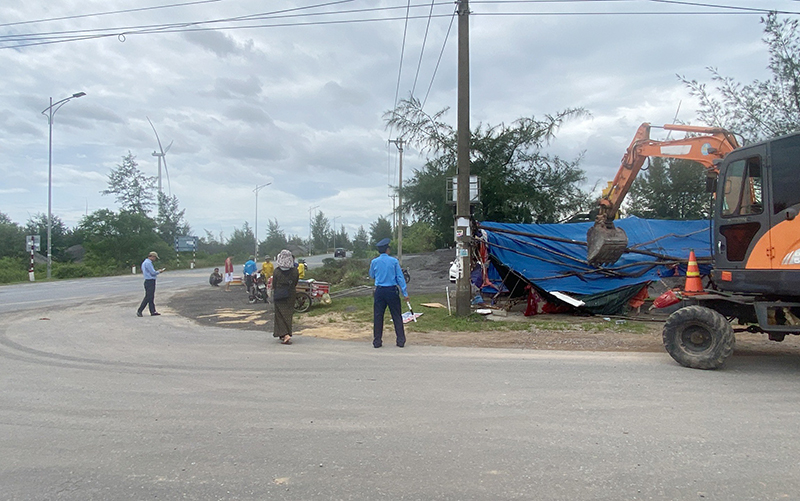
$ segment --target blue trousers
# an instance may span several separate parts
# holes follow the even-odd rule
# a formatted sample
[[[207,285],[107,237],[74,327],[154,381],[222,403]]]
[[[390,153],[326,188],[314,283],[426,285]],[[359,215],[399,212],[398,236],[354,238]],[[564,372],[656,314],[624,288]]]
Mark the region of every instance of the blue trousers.
[[[379,286],[375,288],[374,297],[374,313],[373,344],[376,348],[382,345],[382,338],[384,318],[386,308],[388,307],[393,321],[396,337],[396,344],[403,347],[406,341],[402,316],[400,297],[396,286]]]
[[[154,301],[156,285],[156,279],[145,279],[144,282],[145,295],[143,301],[142,301],[138,310],[138,313],[141,313],[145,307],[149,307],[151,315],[156,312]]]

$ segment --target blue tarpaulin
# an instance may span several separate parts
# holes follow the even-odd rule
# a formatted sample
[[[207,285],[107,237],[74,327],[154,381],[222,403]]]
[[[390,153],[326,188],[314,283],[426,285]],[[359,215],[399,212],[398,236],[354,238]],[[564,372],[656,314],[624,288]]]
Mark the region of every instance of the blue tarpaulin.
[[[547,224],[513,224],[484,222],[479,225],[484,232],[489,254],[503,271],[509,271],[545,292],[559,291],[584,299],[597,295],[605,295],[610,292],[639,286],[666,276],[673,276],[675,263],[683,263],[683,270],[691,249],[699,260],[709,262],[711,253],[709,220],[689,221],[651,220],[630,217],[615,221],[615,225],[625,231],[629,238],[628,249],[642,252],[626,252],[615,264],[605,267],[592,266],[587,263],[586,233],[593,223]],[[707,272],[708,266],[701,266],[701,272]]]

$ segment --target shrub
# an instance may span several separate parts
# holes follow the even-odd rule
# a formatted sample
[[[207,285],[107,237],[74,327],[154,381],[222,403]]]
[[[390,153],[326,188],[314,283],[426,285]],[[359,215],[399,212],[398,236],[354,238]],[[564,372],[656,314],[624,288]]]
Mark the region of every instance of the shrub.
[[[22,258],[2,257],[0,260],[0,283],[9,283],[27,281],[28,279],[28,261]]]
[[[53,263],[52,276],[59,279],[90,277],[95,276],[95,271],[83,264],[73,263]]]
[[[337,260],[331,259],[325,259],[322,267],[307,271],[306,277],[335,284],[354,282],[354,285],[359,285],[365,281],[362,279],[368,275],[369,262],[364,260],[350,259]]]

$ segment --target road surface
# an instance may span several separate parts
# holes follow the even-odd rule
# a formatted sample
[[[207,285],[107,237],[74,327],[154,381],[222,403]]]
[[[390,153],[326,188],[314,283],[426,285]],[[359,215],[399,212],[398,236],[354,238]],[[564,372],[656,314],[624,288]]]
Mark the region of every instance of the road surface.
[[[414,346],[412,337],[404,349],[296,336],[293,346],[279,345],[263,331],[236,331],[199,325],[164,311],[162,317],[135,318],[133,311],[140,296],[140,279],[131,276],[66,287],[48,283],[39,306],[0,312],[0,499],[114,500],[119,499],[350,499],[354,500],[619,499],[793,499],[800,490],[800,475],[793,463],[800,455],[800,360],[795,356],[733,357],[722,371],[701,371],[682,368],[664,354],[542,352]],[[176,272],[171,287],[159,280],[160,294],[194,283],[193,273]],[[1,298],[14,303],[14,290]]]
[[[142,273],[112,277],[105,277],[33,282],[0,286],[0,314],[30,309],[77,304],[92,300],[97,297],[110,298],[108,297],[127,298],[134,302],[137,295],[140,302],[144,294]],[[208,285],[208,278],[214,267],[210,267],[187,270],[168,271],[159,275],[157,282],[156,300],[163,293],[172,292],[193,286]],[[324,259],[333,257],[333,253],[305,258],[310,269],[321,266]],[[234,267],[240,273],[241,263]],[[134,307],[139,307],[137,302]]]

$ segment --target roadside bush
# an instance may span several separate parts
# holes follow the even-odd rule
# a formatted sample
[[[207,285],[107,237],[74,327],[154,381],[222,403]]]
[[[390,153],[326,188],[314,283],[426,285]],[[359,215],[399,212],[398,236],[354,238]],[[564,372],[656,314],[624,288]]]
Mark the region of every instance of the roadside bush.
[[[22,258],[2,257],[0,260],[0,283],[10,283],[26,281],[28,280],[28,261]]]
[[[79,278],[95,276],[95,272],[89,267],[83,264],[73,263],[53,263],[52,276],[59,279]]]
[[[359,271],[350,271],[342,278],[341,284],[344,288],[348,288],[355,287],[361,285],[366,285],[370,284],[367,273]]]
[[[368,275],[369,261],[354,259],[345,259],[339,260],[329,259],[325,259],[322,267],[309,270],[306,274],[306,278],[312,278],[333,284],[340,284],[348,286],[354,286],[364,283],[363,277]],[[345,285],[352,282],[355,285]]]

